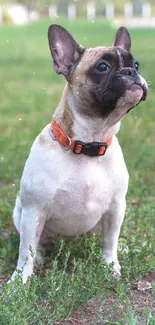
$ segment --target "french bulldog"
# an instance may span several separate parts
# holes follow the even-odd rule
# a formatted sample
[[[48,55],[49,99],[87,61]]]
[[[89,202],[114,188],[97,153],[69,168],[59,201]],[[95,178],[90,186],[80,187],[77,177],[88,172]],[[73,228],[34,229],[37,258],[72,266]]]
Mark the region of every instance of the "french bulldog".
[[[52,122],[46,126],[34,141],[22,175],[19,194],[17,196],[13,214],[14,224],[20,235],[19,257],[16,269],[11,278],[12,281],[18,274],[17,270],[21,271],[23,283],[32,275],[35,263],[41,263],[42,247],[60,238],[66,238],[70,236],[78,236],[91,231],[101,223],[103,242],[103,258],[108,264],[113,262],[114,272],[120,276],[120,266],[117,255],[118,239],[126,208],[126,196],[128,185],[128,173],[120,146],[116,135],[119,130],[122,118],[134,107],[146,99],[148,87],[146,81],[138,72],[139,64],[130,53],[131,43],[130,35],[126,27],[121,27],[117,32],[111,47],[99,46],[95,48],[85,48],[77,43],[71,35],[61,26],[54,24],[49,27],[48,33],[49,45],[53,61],[54,69],[57,74],[63,74],[66,80],[66,84],[59,104],[53,116]]]

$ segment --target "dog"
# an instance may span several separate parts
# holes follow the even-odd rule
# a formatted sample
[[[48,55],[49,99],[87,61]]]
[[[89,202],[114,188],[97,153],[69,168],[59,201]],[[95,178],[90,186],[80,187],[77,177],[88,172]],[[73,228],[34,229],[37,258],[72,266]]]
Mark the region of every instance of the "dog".
[[[12,281],[21,270],[23,284],[33,273],[35,263],[41,263],[42,247],[60,238],[66,238],[70,236],[79,236],[92,230],[101,223],[103,242],[103,258],[108,264],[113,262],[114,273],[120,275],[120,266],[117,255],[118,239],[126,208],[126,196],[128,185],[128,173],[120,146],[116,137],[122,118],[134,107],[147,98],[148,84],[138,71],[139,65],[130,53],[131,39],[128,30],[124,27],[120,27],[115,36],[112,46],[108,47],[100,46],[93,48],[85,48],[77,43],[68,31],[58,25],[54,24],[49,27],[48,33],[49,45],[53,61],[54,69],[57,74],[63,74],[66,80],[66,84],[59,104],[53,116],[52,122],[46,126],[34,141],[22,175],[19,194],[17,196],[13,216],[14,224],[20,235],[19,257],[16,269],[11,278]]]

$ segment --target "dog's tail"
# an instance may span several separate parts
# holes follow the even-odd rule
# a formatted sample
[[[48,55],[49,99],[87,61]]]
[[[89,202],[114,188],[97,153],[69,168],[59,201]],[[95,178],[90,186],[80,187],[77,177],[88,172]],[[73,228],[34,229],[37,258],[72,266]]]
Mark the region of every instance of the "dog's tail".
[[[16,198],[15,205],[13,212],[13,218],[14,224],[18,232],[20,232],[20,224],[21,220],[22,206],[21,200],[19,194],[18,194]]]

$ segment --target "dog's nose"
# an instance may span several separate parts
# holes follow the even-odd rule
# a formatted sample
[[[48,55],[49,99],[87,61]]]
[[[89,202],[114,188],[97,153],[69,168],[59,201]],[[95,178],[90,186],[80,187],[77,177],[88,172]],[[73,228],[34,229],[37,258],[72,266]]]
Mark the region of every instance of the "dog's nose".
[[[133,77],[133,78],[137,76],[138,75],[138,71],[136,69],[129,67],[125,68],[123,68],[120,70],[120,74]]]

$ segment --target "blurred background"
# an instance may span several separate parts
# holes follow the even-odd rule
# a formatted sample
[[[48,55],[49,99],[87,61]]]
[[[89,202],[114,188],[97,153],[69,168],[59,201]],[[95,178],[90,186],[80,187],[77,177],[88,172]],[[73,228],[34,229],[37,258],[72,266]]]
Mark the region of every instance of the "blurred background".
[[[4,230],[0,235],[0,243],[3,262],[2,269],[4,273],[11,273],[11,267],[13,270],[12,260],[17,257],[18,245],[17,235],[11,222],[11,218],[15,197],[19,189],[20,179],[26,158],[28,157],[30,148],[35,138],[45,125],[49,123],[60,99],[65,82],[64,76],[59,76],[54,72],[47,37],[47,31],[50,24],[55,23],[62,25],[70,32],[79,43],[86,47],[94,47],[100,45],[111,45],[117,29],[121,24],[127,26],[130,32],[132,41],[132,53],[140,65],[140,72],[149,84],[149,92],[147,100],[131,111],[123,120],[118,137],[121,144],[130,176],[129,190],[127,198],[128,202],[127,218],[123,226],[123,237],[129,239],[128,233],[137,237],[141,244],[144,240],[153,244],[150,248],[150,256],[149,261],[154,261],[154,239],[153,216],[155,212],[155,151],[154,147],[155,137],[155,29],[155,1],[132,0],[134,1],[120,0],[107,1],[103,0],[94,1],[74,0],[22,0],[17,2],[13,0],[1,0],[0,5],[0,125],[1,135],[0,144],[1,148],[0,153],[0,229]],[[140,268],[145,267],[145,263],[141,263]],[[12,239],[8,241],[8,236]]]
[[[114,19],[113,23],[118,24],[125,21],[128,25],[135,26],[155,26],[155,10],[155,0],[111,0],[106,0],[61,0],[11,0],[0,0],[0,22],[7,23],[23,24],[29,21],[37,20],[41,17],[49,17],[55,19],[59,17],[68,17],[69,20],[73,20],[84,17],[90,20],[101,17],[104,19]]]

